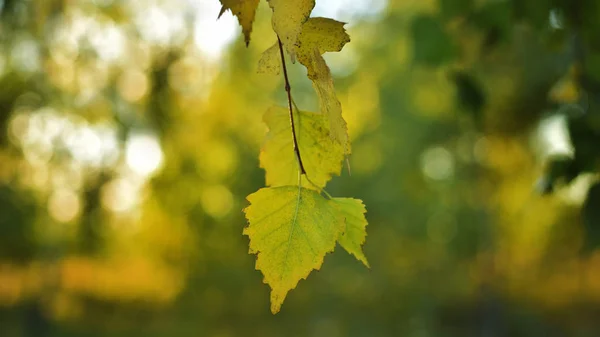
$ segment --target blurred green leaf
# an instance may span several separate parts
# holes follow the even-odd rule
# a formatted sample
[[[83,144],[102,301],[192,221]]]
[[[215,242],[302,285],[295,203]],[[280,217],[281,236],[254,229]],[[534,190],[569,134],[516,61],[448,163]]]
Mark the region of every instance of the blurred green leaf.
[[[481,8],[472,15],[471,20],[475,27],[485,32],[485,38],[482,45],[483,50],[486,51],[493,48],[498,44],[506,40],[510,35],[513,25],[511,11],[511,6],[509,1],[495,1],[486,3]]]
[[[452,40],[445,30],[439,18],[428,15],[420,15],[413,19],[411,23],[411,33],[413,44],[413,57],[415,62],[424,65],[434,67],[450,62],[454,57],[456,53]]]
[[[481,87],[481,84],[476,81],[474,77],[467,73],[460,71],[450,72],[450,77],[455,83],[457,90],[457,99],[459,106],[461,106],[465,112],[469,113],[477,122],[481,122],[482,110],[484,107],[486,102],[484,93]]]
[[[585,171],[597,169],[597,164],[600,158],[600,147],[596,144],[600,144],[600,113],[594,110],[598,108],[592,105],[587,113],[570,116],[568,120],[568,128],[569,134],[575,153],[575,157],[581,169]]]
[[[16,260],[22,262],[26,261],[34,256],[37,244],[35,239],[34,230],[34,223],[37,214],[35,206],[34,200],[23,193],[5,185],[0,185],[0,259]]]
[[[583,217],[583,221],[585,229],[585,239],[584,252],[589,252],[595,250],[600,246],[600,183],[597,182],[591,186],[588,192],[587,197],[582,209]]]
[[[581,173],[581,169],[573,157],[565,155],[561,155],[557,156],[554,156],[548,159],[546,164],[544,173],[538,180],[536,184],[536,190],[543,195],[548,194],[553,192],[557,184],[562,181],[568,184]]]
[[[446,18],[451,18],[459,16],[467,16],[472,9],[475,1],[473,0],[438,0],[442,16]]]

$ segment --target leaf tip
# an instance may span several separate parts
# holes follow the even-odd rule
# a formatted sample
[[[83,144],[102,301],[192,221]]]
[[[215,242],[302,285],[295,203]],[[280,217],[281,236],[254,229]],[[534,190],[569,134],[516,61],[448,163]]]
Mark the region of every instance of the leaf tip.
[[[271,304],[270,309],[273,315],[277,314],[281,309],[281,307],[287,295],[288,291],[280,289],[274,288],[271,289],[270,300]]]
[[[371,269],[370,265],[365,255],[364,254],[360,254],[360,256],[356,255],[356,257],[359,261],[363,263],[363,264],[366,268]]]

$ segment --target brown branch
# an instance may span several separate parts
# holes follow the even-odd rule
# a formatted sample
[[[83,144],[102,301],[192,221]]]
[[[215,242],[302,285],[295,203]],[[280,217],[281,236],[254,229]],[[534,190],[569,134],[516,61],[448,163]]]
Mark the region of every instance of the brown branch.
[[[288,77],[286,65],[283,48],[281,41],[278,36],[278,42],[282,64],[284,77],[285,81],[285,89],[287,93],[290,120],[293,140],[294,152],[297,158],[301,175],[306,173],[301,157],[297,139],[294,120],[293,115],[291,88]]]

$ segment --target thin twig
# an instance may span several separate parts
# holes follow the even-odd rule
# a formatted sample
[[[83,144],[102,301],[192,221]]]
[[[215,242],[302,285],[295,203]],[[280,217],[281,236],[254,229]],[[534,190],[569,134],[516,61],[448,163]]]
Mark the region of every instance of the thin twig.
[[[291,88],[288,77],[286,65],[283,48],[281,41],[278,36],[278,42],[282,64],[284,77],[285,81],[285,89],[287,93],[289,111],[293,141],[294,150],[299,166],[300,174],[306,174],[306,173],[301,157],[297,139],[293,114]]]

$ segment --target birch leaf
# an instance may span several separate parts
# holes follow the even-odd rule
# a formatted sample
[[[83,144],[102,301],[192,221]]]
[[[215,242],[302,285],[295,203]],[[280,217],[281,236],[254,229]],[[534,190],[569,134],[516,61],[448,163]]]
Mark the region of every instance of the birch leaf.
[[[323,188],[333,175],[337,175],[341,173],[342,162],[344,157],[343,148],[329,136],[329,126],[321,114],[302,111],[294,111],[295,129],[302,161],[306,171],[307,176],[313,184],[302,178],[302,186],[308,188]],[[271,186],[298,185],[298,166],[293,149],[293,140],[288,108],[273,106],[265,114],[263,118],[269,129],[259,157],[261,166],[266,172],[266,185]]]
[[[344,154],[350,154],[351,150],[346,121],[343,118],[341,104],[336,95],[331,73],[325,61],[317,50],[313,54],[311,67],[314,69],[314,74],[311,78],[315,90],[318,96],[320,108],[329,123],[330,137],[339,144],[344,148]]]
[[[261,271],[264,276],[264,282],[271,287],[271,311],[277,314],[288,292],[296,287],[299,280],[307,278],[311,271],[320,269],[325,255],[334,250],[335,244],[343,230],[344,225],[343,218],[331,200],[327,200],[315,191],[295,186],[285,186],[272,188],[264,188],[246,197],[251,204],[244,211],[249,224],[244,230],[244,234],[250,238],[250,253],[257,254],[256,269]]]
[[[218,17],[220,17],[226,10],[230,10],[232,14],[236,16],[242,28],[246,45],[247,47],[250,41],[250,35],[252,30],[252,26],[255,16],[259,0],[220,0],[222,7]]]
[[[277,42],[262,53],[261,57],[258,63],[258,67],[257,72],[266,74],[275,75],[279,75],[281,68],[281,58],[278,44]]]
[[[345,44],[350,42],[350,38],[344,28],[345,23],[327,18],[318,17],[308,19],[303,26],[302,31],[296,44],[297,56],[298,61],[306,67],[308,71],[308,77],[313,79],[316,75],[312,59],[316,51],[321,55],[327,52],[337,52],[341,51]]]
[[[293,62],[295,59],[295,45],[300,34],[304,23],[308,18],[315,5],[315,0],[267,0],[273,12],[272,19],[272,25],[274,30],[281,40],[283,45],[291,56]]]
[[[332,200],[337,206],[339,212],[345,220],[345,229],[338,241],[343,248],[349,253],[353,255],[367,267],[369,267],[369,264],[362,250],[362,246],[365,242],[367,221],[365,217],[366,210],[364,205],[361,200],[350,198],[333,198]]]

